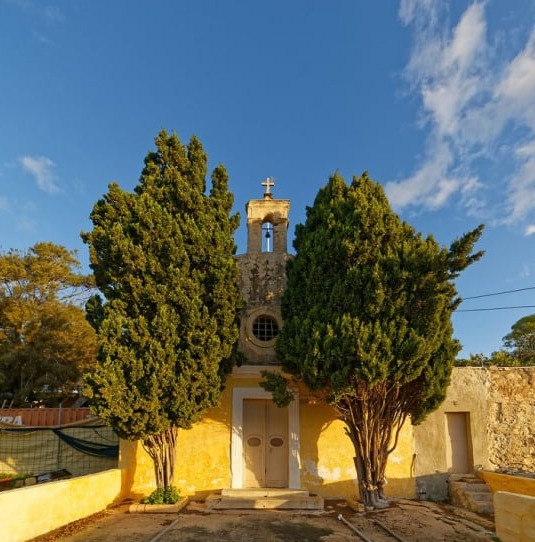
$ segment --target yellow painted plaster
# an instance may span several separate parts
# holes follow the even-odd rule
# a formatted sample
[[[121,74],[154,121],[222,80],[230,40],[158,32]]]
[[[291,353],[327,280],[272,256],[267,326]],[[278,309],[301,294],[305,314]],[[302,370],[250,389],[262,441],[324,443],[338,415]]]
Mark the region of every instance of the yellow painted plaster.
[[[174,483],[182,496],[195,496],[204,497],[211,491],[230,487],[230,447],[231,425],[231,386],[224,391],[220,406],[207,411],[202,421],[193,425],[191,429],[179,431],[176,455],[175,478]],[[126,469],[128,474],[125,478],[125,492],[132,498],[138,498],[149,495],[156,487],[153,462],[139,442],[120,441],[121,457],[120,466]]]
[[[111,504],[120,501],[122,497],[121,486],[121,472],[118,468],[98,473],[55,482],[46,483],[0,492],[0,541],[5,542],[23,542],[77,520],[86,517],[102,510]]]
[[[300,409],[301,439],[301,460],[302,468],[301,481],[303,488],[327,498],[341,497],[345,498],[359,496],[358,483],[354,461],[355,451],[352,443],[346,432],[345,424],[340,420],[332,407],[321,403],[316,403],[303,388]],[[402,497],[411,498],[415,496],[415,485],[412,473],[412,461],[414,450],[412,427],[410,423],[406,423],[400,433],[396,449],[389,456],[386,472],[387,484],[385,488],[385,494],[390,497]]]
[[[245,372],[229,378],[220,407],[209,410],[201,421],[188,430],[179,431],[175,483],[182,495],[203,498],[213,491],[231,486],[231,463],[230,450],[232,415],[232,389],[244,387],[249,388],[258,386],[260,378],[256,375]],[[304,388],[300,388],[300,445],[301,487],[313,493],[329,498],[354,497],[358,495],[353,446],[345,431],[345,426],[330,406],[312,401]],[[414,479],[410,476],[414,451],[411,425],[407,424],[401,432],[397,448],[390,456],[386,473],[387,478],[386,495],[393,497],[413,497],[415,493]],[[139,443],[121,442],[121,467],[127,469],[129,473],[125,479],[125,490],[133,499],[149,494],[155,489],[155,483],[152,462]]]
[[[358,486],[353,458],[354,450],[351,441],[344,433],[344,424],[337,417],[333,409],[327,405],[320,403],[316,404],[310,403],[305,397],[300,406],[300,427],[301,483],[303,488],[325,497],[333,497],[354,496],[358,494]]]
[[[494,496],[496,533],[501,542],[535,542],[535,497],[505,492],[497,492]]]
[[[516,476],[486,471],[478,471],[478,475],[490,486],[493,492],[503,491],[506,492],[532,496],[535,497],[535,478],[531,478],[523,476]]]

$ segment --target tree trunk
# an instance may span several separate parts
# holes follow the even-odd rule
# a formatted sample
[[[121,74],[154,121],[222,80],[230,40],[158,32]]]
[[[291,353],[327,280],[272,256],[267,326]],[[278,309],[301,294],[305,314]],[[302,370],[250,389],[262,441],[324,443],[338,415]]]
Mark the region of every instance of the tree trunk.
[[[154,467],[157,488],[162,488],[167,490],[173,485],[176,454],[176,447],[178,431],[176,427],[171,427],[155,435],[151,435],[142,441],[142,445],[152,459]]]
[[[355,456],[354,460],[359,482],[359,488],[361,499],[364,505],[369,507],[380,508],[388,506],[388,502],[385,498],[384,489],[386,482],[385,473],[388,457],[395,448],[400,430],[406,418],[399,407],[397,400],[399,395],[395,389],[380,384],[371,389],[362,388],[356,396],[344,396],[335,406],[342,415],[347,425],[347,432],[352,441],[355,451]]]

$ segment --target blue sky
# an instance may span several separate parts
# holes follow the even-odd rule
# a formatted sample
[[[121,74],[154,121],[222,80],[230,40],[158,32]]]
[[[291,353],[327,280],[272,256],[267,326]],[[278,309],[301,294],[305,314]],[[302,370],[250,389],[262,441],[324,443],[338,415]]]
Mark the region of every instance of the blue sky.
[[[133,189],[158,130],[176,131],[184,143],[195,133],[203,143],[212,167],[221,162],[227,167],[242,225],[236,239],[240,252],[245,251],[245,201],[262,196],[260,182],[269,176],[275,177],[274,197],[291,200],[290,236],[330,174],[337,170],[348,180],[367,169],[371,177],[384,185],[394,210],[424,234],[432,233],[444,246],[482,222],[487,226],[479,247],[487,254],[457,281],[464,309],[487,309],[535,304],[535,204],[535,0],[444,1],[440,0],[363,1],[347,0],[200,0],[196,2],[177,0],[0,0],[0,249],[25,249],[40,241],[51,241],[79,251],[81,262],[87,267],[87,247],[80,241],[80,231],[91,229],[89,217],[93,204],[107,191],[108,183],[116,179],[123,189]],[[455,333],[463,345],[462,354],[497,350],[514,322],[535,308],[457,312],[454,316]],[[465,298],[513,290],[521,291],[476,299]]]

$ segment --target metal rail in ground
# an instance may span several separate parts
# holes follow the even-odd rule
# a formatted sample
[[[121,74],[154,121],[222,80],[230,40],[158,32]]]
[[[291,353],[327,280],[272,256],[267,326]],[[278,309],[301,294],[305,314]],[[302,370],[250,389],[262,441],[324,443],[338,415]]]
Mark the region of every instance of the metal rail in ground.
[[[342,521],[346,525],[352,530],[365,542],[374,542],[374,540],[360,530],[344,518],[342,514],[338,514],[338,520]],[[390,536],[397,540],[399,542],[407,542],[407,541],[378,520],[373,520],[373,524],[377,525],[379,527],[383,530]]]

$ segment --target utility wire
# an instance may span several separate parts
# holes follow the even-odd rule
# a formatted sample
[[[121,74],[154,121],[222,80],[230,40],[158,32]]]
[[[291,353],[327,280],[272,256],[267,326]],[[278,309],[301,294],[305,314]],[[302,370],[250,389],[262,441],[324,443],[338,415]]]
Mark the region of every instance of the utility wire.
[[[474,299],[493,296],[501,295],[511,293],[522,292],[520,291],[534,290],[535,286],[533,287],[528,287],[519,289],[503,291],[498,292],[494,293],[478,295],[475,296],[463,297],[463,301],[465,300]]]
[[[535,308],[535,305],[523,305],[521,306],[506,306],[485,308],[465,309],[459,309],[455,312],[473,312],[490,311],[501,310],[516,309],[531,308]],[[500,295],[525,291],[531,290],[535,290],[535,287],[527,287],[525,288],[503,291],[492,293],[479,295],[466,297],[462,298],[462,303],[466,300],[476,299]]]
[[[512,306],[498,307],[488,308],[466,309],[459,309],[454,312],[469,312],[490,311],[500,310],[513,309],[534,308],[535,308],[535,305],[524,305],[520,306]]]

